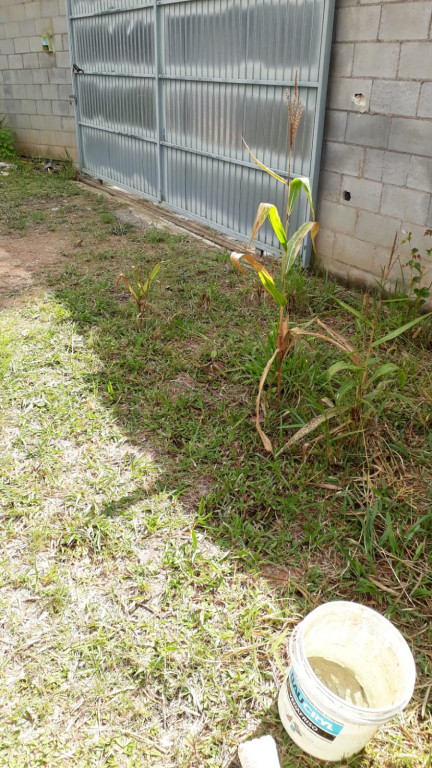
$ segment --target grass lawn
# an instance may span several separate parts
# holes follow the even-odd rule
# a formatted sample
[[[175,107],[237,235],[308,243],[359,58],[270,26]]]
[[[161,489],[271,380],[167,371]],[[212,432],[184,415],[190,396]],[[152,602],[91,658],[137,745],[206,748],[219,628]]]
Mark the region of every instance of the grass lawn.
[[[376,395],[376,411],[360,437],[324,427],[275,458],[264,451],[253,421],[258,381],[272,347],[268,335],[276,316],[273,307],[252,279],[233,271],[228,255],[190,236],[124,224],[114,215],[120,204],[80,188],[64,174],[47,175],[28,163],[0,179],[0,246],[13,255],[52,253],[46,264],[0,294],[0,417],[2,444],[0,459],[1,572],[0,766],[66,768],[235,768],[237,743],[256,734],[273,733],[284,768],[321,765],[298,750],[285,733],[277,715],[277,691],[288,665],[287,640],[294,625],[315,606],[333,599],[357,600],[382,612],[401,629],[414,653],[417,667],[416,692],[403,717],[384,728],[361,754],[341,764],[359,768],[430,768],[432,735],[432,535],[432,321],[380,347],[380,355],[401,369]],[[299,347],[285,362],[282,409],[278,409],[271,391],[267,392],[264,428],[278,449],[334,395],[325,371],[341,354],[322,347]],[[292,273],[293,318],[298,324],[316,315],[357,345],[363,343],[360,323],[337,303],[338,298],[362,311],[363,297],[321,278]],[[124,285],[115,290],[116,276],[134,266],[145,275],[161,261],[140,333],[136,328],[136,307]],[[398,310],[388,304],[378,322],[381,336],[399,325]]]

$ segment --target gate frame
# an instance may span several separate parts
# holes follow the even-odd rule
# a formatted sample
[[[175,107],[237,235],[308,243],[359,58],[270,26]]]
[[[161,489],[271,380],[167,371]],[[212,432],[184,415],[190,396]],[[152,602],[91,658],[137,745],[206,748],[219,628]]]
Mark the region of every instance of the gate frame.
[[[163,57],[159,7],[166,5],[176,5],[192,1],[187,0],[143,0],[142,5],[112,9],[90,13],[73,15],[71,8],[71,0],[66,0],[66,10],[77,140],[79,170],[139,197],[157,204],[167,209],[205,225],[242,242],[248,242],[247,236],[174,205],[164,200],[163,179],[164,164],[163,151],[164,146],[211,157],[208,153],[175,145],[165,140],[163,128],[162,80],[168,80],[202,82],[229,82],[231,78],[210,78],[171,76],[161,74]],[[154,42],[155,54],[153,79],[155,86],[156,135],[157,153],[158,198],[104,176],[96,174],[85,167],[81,127],[86,125],[81,119],[76,77],[80,74],[73,70],[76,57],[73,23],[74,19],[96,17],[152,8],[154,17]],[[317,93],[316,106],[316,125],[314,126],[310,165],[310,179],[314,208],[317,209],[319,181],[329,74],[336,0],[324,0],[323,31],[320,42],[319,75],[318,82],[299,82],[298,87],[315,88]],[[236,84],[290,87],[294,86],[294,81],[263,81],[244,78],[233,78],[232,82]],[[309,267],[311,254],[311,243],[309,237],[302,247],[302,266]],[[215,155],[216,159],[256,170],[255,164],[232,158]],[[260,250],[280,255],[280,249],[255,240]],[[297,174],[291,173],[290,179],[296,178]],[[150,140],[135,136],[144,142]]]

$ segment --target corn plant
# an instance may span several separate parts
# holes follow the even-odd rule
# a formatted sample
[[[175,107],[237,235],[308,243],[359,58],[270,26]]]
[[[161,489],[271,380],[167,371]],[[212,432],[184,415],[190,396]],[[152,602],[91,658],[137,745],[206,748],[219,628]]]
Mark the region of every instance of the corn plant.
[[[121,281],[125,284],[136,303],[138,311],[136,322],[138,331],[140,330],[146,309],[150,287],[159,271],[161,263],[155,265],[145,280],[142,275],[138,275],[134,266],[132,266],[132,283],[123,272],[119,274],[116,281],[116,288],[118,291],[118,286]]]
[[[279,182],[286,186],[286,209],[283,224],[275,204],[260,202],[251,232],[247,253],[231,252],[231,261],[240,272],[248,273],[243,264],[247,264],[258,276],[264,288],[279,308],[279,318],[276,348],[267,363],[260,380],[256,404],[256,425],[265,449],[273,453],[273,445],[260,426],[261,397],[266,380],[275,360],[277,361],[277,396],[279,404],[281,399],[283,362],[292,347],[301,338],[309,342],[313,339],[322,339],[347,352],[347,347],[336,334],[316,317],[302,327],[291,327],[286,286],[286,277],[294,264],[304,240],[309,233],[315,251],[315,239],[319,226],[315,219],[311,190],[309,179],[303,177],[291,178],[291,168],[294,141],[304,112],[304,107],[299,96],[296,72],[293,96],[288,89],[286,94],[288,111],[288,171],[286,180],[265,166],[252,152],[248,145],[244,143],[250,155],[259,167]],[[253,242],[258,232],[268,218],[281,247],[282,255],[279,284],[278,286],[264,265],[255,258],[251,251]],[[288,237],[290,217],[302,189],[306,196],[310,207],[312,220],[303,223],[292,236]],[[311,330],[316,323],[320,326],[318,330]]]

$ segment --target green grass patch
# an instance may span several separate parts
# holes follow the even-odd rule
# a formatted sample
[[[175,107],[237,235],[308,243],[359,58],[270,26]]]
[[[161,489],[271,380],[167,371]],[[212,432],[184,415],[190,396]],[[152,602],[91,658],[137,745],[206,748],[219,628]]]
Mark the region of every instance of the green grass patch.
[[[275,698],[287,664],[287,636],[300,617],[320,603],[333,599],[357,600],[386,614],[405,634],[416,657],[419,684],[404,721],[389,724],[360,755],[342,764],[359,768],[427,766],[432,729],[427,694],[431,673],[431,512],[432,406],[430,328],[387,344],[385,352],[406,374],[380,393],[380,416],[368,426],[364,441],[324,429],[276,458],[264,452],[253,421],[258,381],[272,347],[273,307],[254,284],[233,271],[227,255],[185,236],[157,230],[116,229],[115,204],[82,190],[65,176],[44,174],[29,164],[0,181],[2,232],[68,231],[71,245],[59,267],[41,280],[41,296],[0,314],[1,451],[0,496],[2,569],[3,659],[0,700],[4,733],[0,741],[0,765],[196,767],[236,766],[236,744],[247,737],[271,731],[277,740],[283,767],[319,765],[292,745],[278,718]],[[285,360],[281,410],[270,387],[266,395],[265,429],[278,446],[323,408],[323,399],[334,396],[325,369],[341,356],[337,351],[301,346]],[[361,310],[362,298],[327,280],[292,272],[292,311],[296,324],[315,314],[359,344],[363,328],[334,301],[337,297]],[[151,288],[140,333],[136,329],[136,308],[126,289],[114,290],[117,275],[134,265],[146,275],[157,262],[163,264]],[[389,304],[379,323],[382,334],[396,326]]]

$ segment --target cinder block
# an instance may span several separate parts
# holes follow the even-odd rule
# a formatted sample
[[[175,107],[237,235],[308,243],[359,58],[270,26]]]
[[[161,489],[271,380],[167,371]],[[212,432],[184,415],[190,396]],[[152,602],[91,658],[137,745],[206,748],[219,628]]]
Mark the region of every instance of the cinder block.
[[[397,218],[403,218],[415,224],[425,224],[428,212],[430,199],[430,195],[414,190],[399,187],[391,185],[385,185],[382,198],[381,211],[383,214]]]
[[[53,31],[57,34],[67,34],[67,20],[66,15],[61,16],[56,16],[52,18]]]
[[[366,147],[387,148],[390,126],[390,118],[383,116],[377,116],[365,114],[349,114],[346,133],[346,139],[347,143],[358,144]]]
[[[36,102],[36,111],[38,115],[52,115],[52,102],[48,100],[44,99],[42,99]]]
[[[66,34],[62,34],[62,47],[64,51],[69,51],[69,37],[67,33]]]
[[[363,211],[359,211],[357,226],[355,234],[359,239],[391,248],[395,234],[399,232],[401,221],[397,219],[386,216],[371,213]]]
[[[41,114],[31,116],[31,124],[33,129],[40,131],[41,135],[39,136],[39,140],[47,141],[51,140],[47,138],[47,132],[52,132],[57,131],[61,129],[61,118],[57,116],[47,115],[39,115]]]
[[[56,58],[55,54],[44,52],[39,52],[38,54],[39,68],[52,69],[56,67]]]
[[[58,85],[48,84],[47,85],[43,84],[41,87],[42,94],[42,98],[46,100],[58,100]]]
[[[71,74],[70,69],[54,68],[49,74],[49,82],[55,84],[71,84]]]
[[[317,256],[319,261],[324,257],[333,257],[334,231],[327,229],[321,226],[316,240]]]
[[[336,259],[340,261],[353,266],[370,273],[373,271],[374,265],[375,248],[373,244],[347,235],[336,233],[335,236],[333,254]]]
[[[19,113],[21,110],[21,101],[18,99],[4,99],[4,108],[6,113],[8,117],[13,114]]]
[[[36,101],[32,99],[22,99],[21,103],[22,113],[26,115],[32,115],[36,114]]]
[[[384,40],[396,40],[394,41],[427,39],[430,25],[432,7],[430,1],[426,2],[415,2],[410,4],[409,9],[406,2],[393,3],[391,6],[384,6],[382,10],[381,22],[379,30],[379,39]]]
[[[35,22],[32,20],[28,20],[24,21],[19,21],[19,32],[18,37],[28,37],[36,34]]]
[[[373,212],[378,212],[380,207],[381,194],[382,190],[382,184],[377,182],[348,176],[343,176],[342,185],[342,198],[347,192],[351,195],[349,203],[353,207]]]
[[[57,52],[55,53],[64,51],[63,44],[63,35],[58,34],[54,34],[53,40],[54,50]]]
[[[26,86],[22,84],[18,84],[14,85],[4,85],[4,93],[6,98],[21,99],[26,98]]]
[[[15,129],[17,125],[17,115],[12,113],[10,113],[7,118],[7,123],[9,127]]]
[[[14,40],[14,45],[15,53],[19,54],[28,53],[30,52],[29,40],[28,37],[19,37]]]
[[[5,39],[1,41],[0,51],[1,49],[1,54],[5,55],[14,54],[14,46],[13,39]]]
[[[58,0],[42,0],[42,15],[46,17],[54,17],[60,15],[60,10]]]
[[[73,119],[74,113],[74,108],[72,103],[67,100],[62,101],[53,101],[53,114],[66,117],[72,117]],[[74,122],[71,126],[74,127]]]
[[[42,122],[43,118],[42,116],[34,114],[30,116],[30,121],[31,129],[34,130],[40,131],[43,127],[43,123]]]
[[[26,85],[26,98],[30,99],[34,99],[37,100],[42,98],[42,86],[39,84],[35,84],[33,83],[29,85]]]
[[[64,52],[59,52],[56,54],[57,66],[63,68],[67,68],[71,66],[70,61],[70,56],[68,51]]]
[[[41,35],[35,35],[29,38],[29,43],[30,51],[34,53],[36,53],[43,52]],[[44,55],[48,55],[50,54],[46,54]]]
[[[18,82],[17,77],[17,71],[13,70],[6,69],[3,73],[3,81],[5,84],[8,83],[13,83]]]
[[[26,69],[18,69],[17,71],[16,69],[17,77],[17,82],[21,84],[30,84],[32,81],[32,70]]]
[[[332,202],[322,200],[319,206],[318,213],[318,220],[323,227],[334,231],[352,235],[355,233],[357,218],[357,210],[346,205],[339,204]]]
[[[48,83],[49,81],[48,71],[45,69],[33,69],[32,74],[32,79],[33,83],[39,84]]]
[[[62,128],[65,132],[74,133],[76,130],[76,125],[74,116],[62,116]]]
[[[370,76],[375,77],[379,74],[380,77],[396,77],[400,45],[393,43],[380,43],[358,43],[355,45],[353,69],[353,75],[365,77]]]
[[[345,110],[349,111],[358,112],[358,107],[354,104],[353,99],[359,94],[363,94],[365,98],[365,108],[367,112],[369,105],[371,92],[372,82],[371,80],[348,78],[334,78],[331,82],[328,102],[328,106],[333,109]]]
[[[28,114],[22,114],[16,117],[19,119],[17,120],[18,126],[18,128],[22,130],[27,129],[29,129],[31,125],[30,120],[30,115]]]
[[[23,69],[23,58],[21,54],[16,54],[12,55],[8,55],[8,65],[9,69]]]
[[[423,80],[431,75],[432,69],[432,46],[430,42],[418,42],[414,43],[403,43],[401,47],[401,53],[398,74],[400,78],[410,78]]]
[[[9,8],[9,17],[11,21],[17,21],[24,20],[25,18],[25,9],[24,5],[14,5]]]
[[[330,171],[322,171],[320,175],[318,200],[328,200],[336,202],[339,200],[340,194],[341,175]]]
[[[334,43],[331,52],[331,63],[330,68],[331,76],[347,76],[351,75],[352,71],[353,58],[354,48],[354,44]]]
[[[65,85],[59,85],[58,88],[58,96],[59,100],[71,100],[72,90],[72,86],[71,84],[67,84]]]
[[[53,25],[51,19],[42,18],[38,18],[34,20],[35,28],[35,33],[40,36],[47,33],[53,33]]]
[[[363,7],[342,8],[337,12],[335,40],[339,42],[362,40],[376,40],[378,33],[381,9],[378,5],[367,8]]]
[[[408,116],[416,114],[417,105],[420,88],[420,83],[409,81],[397,81],[377,80],[373,83],[370,107],[371,111],[391,115],[391,114]]]
[[[366,149],[364,166],[363,171],[363,176],[368,179],[379,181],[382,180],[384,156],[384,150],[370,149]]]
[[[413,156],[412,155],[409,169],[407,183],[408,187],[418,190],[423,190],[429,193],[432,189],[432,158]]]
[[[421,119],[397,118],[393,118],[390,133],[389,144],[389,148],[403,152],[409,151],[409,153],[429,156],[431,152],[432,125],[429,121]]]
[[[23,54],[23,60],[24,68],[26,69],[30,69],[37,68],[38,66],[38,58],[36,53],[26,53],[28,54]]]
[[[345,112],[333,110],[327,110],[325,124],[324,135],[327,140],[340,141],[344,141],[347,119],[347,113]]]
[[[0,71],[7,68],[8,64],[6,55],[0,55]]]
[[[410,158],[409,154],[404,153],[384,152],[383,164],[382,181],[386,183],[393,184],[400,186],[405,186],[407,179]]]
[[[418,115],[421,117],[427,117],[432,118],[432,82],[422,83],[420,97],[418,108]]]
[[[25,14],[27,19],[37,19],[41,18],[41,4],[40,0],[36,0],[32,2],[25,2]]]
[[[20,28],[18,22],[9,21],[4,24],[5,37],[11,39],[12,45],[15,38],[20,36]]]
[[[326,142],[324,158],[324,168],[329,171],[334,171],[359,176],[363,158],[363,148],[350,146],[340,143]]]

